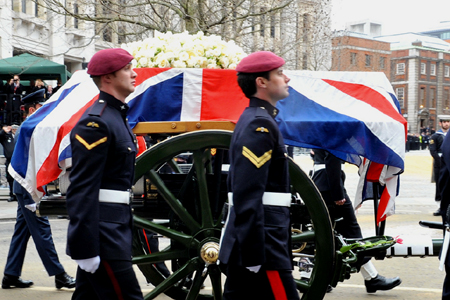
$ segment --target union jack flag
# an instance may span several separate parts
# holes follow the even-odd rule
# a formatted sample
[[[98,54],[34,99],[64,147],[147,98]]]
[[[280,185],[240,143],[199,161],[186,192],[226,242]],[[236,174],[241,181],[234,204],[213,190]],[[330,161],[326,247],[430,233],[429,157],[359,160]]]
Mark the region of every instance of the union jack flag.
[[[389,166],[392,176],[383,178],[395,178],[404,169],[406,122],[400,113],[398,102],[384,73],[284,71],[290,79],[290,96],[276,104],[280,111],[277,119],[286,144],[301,147],[326,149],[345,161],[361,165],[361,157],[379,164]],[[232,70],[135,68],[138,75],[135,90],[126,100],[130,107],[128,119],[132,127],[143,121],[178,121],[227,120],[235,122],[248,104],[248,100],[237,85],[236,72]],[[42,196],[44,186],[57,178],[71,166],[70,131],[84,112],[98,97],[98,89],[85,71],[79,71],[38,110],[22,124],[9,170],[10,174],[29,191],[37,202]],[[380,220],[391,212],[396,193],[387,185],[389,192],[387,203],[392,205],[379,205],[386,208],[380,214]]]

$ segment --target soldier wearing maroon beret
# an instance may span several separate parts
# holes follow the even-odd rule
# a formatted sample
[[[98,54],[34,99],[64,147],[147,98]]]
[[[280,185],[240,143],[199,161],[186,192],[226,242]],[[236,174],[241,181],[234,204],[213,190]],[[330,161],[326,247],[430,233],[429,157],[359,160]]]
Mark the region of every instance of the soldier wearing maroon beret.
[[[126,97],[133,92],[137,74],[133,70],[131,64],[133,57],[124,49],[106,49],[98,52],[91,58],[87,70],[100,91],[98,99],[82,116],[71,132],[72,168],[69,178],[71,182],[66,195],[68,213],[70,218],[67,242],[67,254],[78,263],[76,290],[71,299],[137,299],[142,300],[143,296],[131,264],[132,230],[132,211],[130,205],[130,192],[133,181],[135,157],[136,152],[135,137],[128,124],[127,117],[128,106],[125,102]]]
[[[276,102],[289,96],[289,79],[283,72],[284,59],[267,50],[250,54],[237,65],[238,83],[244,93],[250,100],[249,106],[243,112],[236,125],[230,145],[230,167],[228,179],[229,202],[229,212],[220,245],[219,260],[224,267],[227,278],[224,291],[224,300],[251,299],[300,299],[292,275],[292,264],[290,234],[290,210],[291,196],[289,186],[288,161],[285,144],[275,119],[278,112]]]

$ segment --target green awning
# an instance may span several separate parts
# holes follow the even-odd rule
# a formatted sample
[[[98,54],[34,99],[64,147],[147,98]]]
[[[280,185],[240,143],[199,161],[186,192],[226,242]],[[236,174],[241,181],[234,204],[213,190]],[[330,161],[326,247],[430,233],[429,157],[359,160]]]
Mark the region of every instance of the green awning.
[[[53,62],[49,60],[26,53],[20,55],[0,60],[0,76],[7,80],[16,74],[19,75],[22,80],[35,80],[39,78],[43,80],[56,80],[60,79],[62,84],[66,83],[67,79],[71,77],[72,73],[68,72],[66,66]]]

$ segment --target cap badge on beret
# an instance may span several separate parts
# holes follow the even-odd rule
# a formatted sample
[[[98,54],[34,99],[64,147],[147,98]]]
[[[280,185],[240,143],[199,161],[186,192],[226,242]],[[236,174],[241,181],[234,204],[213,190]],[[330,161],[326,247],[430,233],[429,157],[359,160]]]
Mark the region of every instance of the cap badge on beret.
[[[258,51],[260,52],[255,52],[243,58],[237,66],[236,69],[237,72],[248,73],[254,73],[265,72],[273,70],[279,68],[285,64],[285,60],[272,52],[268,51]]]
[[[125,50],[121,48],[113,48],[101,50],[94,54],[90,61],[88,65],[87,73],[93,76],[99,76],[109,74],[119,70],[123,68],[133,60],[133,56]]]

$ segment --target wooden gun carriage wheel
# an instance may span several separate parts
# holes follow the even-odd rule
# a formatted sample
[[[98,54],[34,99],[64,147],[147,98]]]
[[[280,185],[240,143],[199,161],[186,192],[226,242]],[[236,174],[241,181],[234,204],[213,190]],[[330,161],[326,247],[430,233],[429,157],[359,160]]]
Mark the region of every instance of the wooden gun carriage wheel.
[[[136,236],[134,243],[134,254],[133,263],[139,267],[149,282],[156,287],[144,299],[153,299],[163,293],[174,299],[222,299],[222,289],[224,277],[219,268],[217,260],[220,237],[223,224],[223,205],[227,201],[226,174],[223,170],[223,153],[229,148],[232,132],[227,130],[200,130],[174,136],[153,146],[136,159],[135,183],[143,190],[141,199],[135,199],[134,212],[135,227],[146,229],[169,239],[169,246],[155,253],[146,254]],[[293,234],[293,244],[311,243],[314,247],[305,255],[313,260],[314,264],[310,278],[303,280],[299,277],[298,271],[294,269],[294,275],[302,300],[323,299],[332,275],[334,260],[334,236],[327,209],[316,187],[305,173],[291,160],[289,164],[293,200],[297,209],[293,211],[293,226],[301,227],[301,233]],[[193,158],[192,167],[188,173],[182,173],[173,162],[174,157],[190,151]],[[153,265],[158,262],[170,262],[172,273],[167,279]],[[174,170],[173,174],[161,174],[158,170],[166,163],[171,165]],[[188,289],[182,284],[185,278],[192,278],[192,283]],[[210,281],[211,289],[200,289],[206,280]],[[298,266],[298,257],[294,257],[294,264]]]

